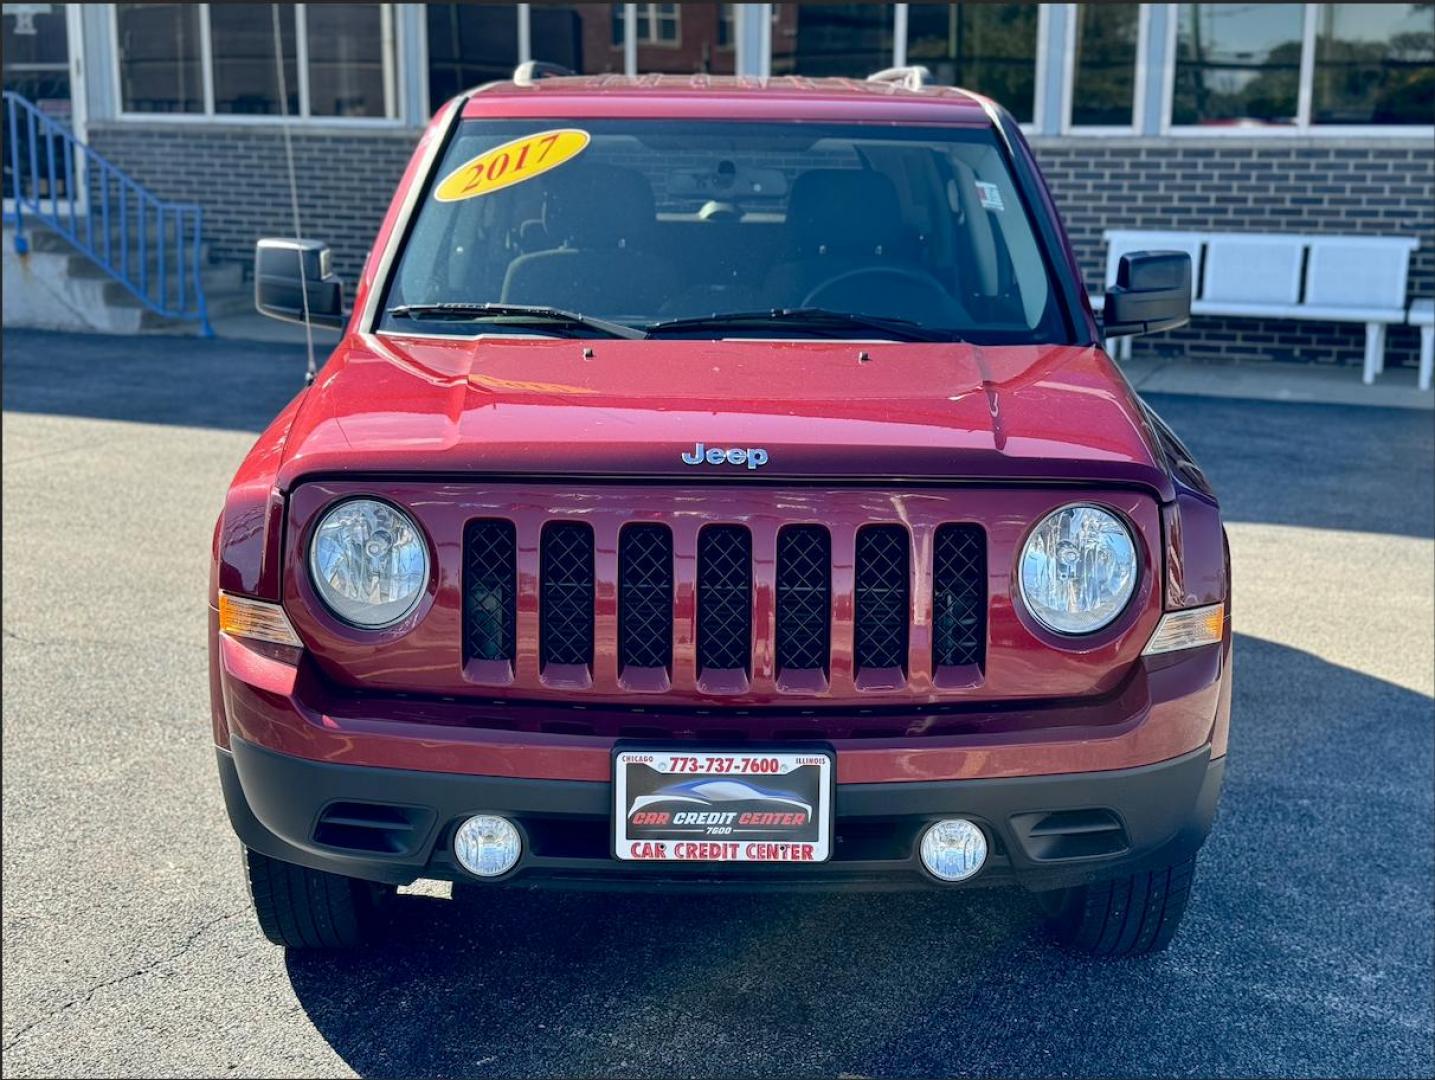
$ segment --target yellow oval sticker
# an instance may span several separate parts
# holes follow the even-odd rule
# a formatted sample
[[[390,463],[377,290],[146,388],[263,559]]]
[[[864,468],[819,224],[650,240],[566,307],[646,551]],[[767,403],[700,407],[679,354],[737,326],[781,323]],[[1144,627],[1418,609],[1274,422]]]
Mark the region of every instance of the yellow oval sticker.
[[[485,195],[533,178],[571,160],[584,150],[590,142],[590,133],[579,129],[556,129],[525,136],[489,150],[469,160],[446,176],[436,187],[434,197],[439,201],[458,201]]]

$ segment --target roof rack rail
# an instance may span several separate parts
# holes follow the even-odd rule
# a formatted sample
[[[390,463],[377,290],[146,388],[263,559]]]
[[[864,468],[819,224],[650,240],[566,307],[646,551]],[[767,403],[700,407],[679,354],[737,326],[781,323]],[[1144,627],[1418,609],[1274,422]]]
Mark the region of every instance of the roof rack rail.
[[[512,82],[519,86],[531,86],[537,81],[544,78],[566,76],[572,76],[577,73],[562,65],[545,61],[531,60],[520,64],[515,68],[512,77]]]
[[[907,89],[920,89],[931,84],[935,81],[929,68],[923,65],[910,65],[884,69],[867,76],[866,81],[901,85]]]

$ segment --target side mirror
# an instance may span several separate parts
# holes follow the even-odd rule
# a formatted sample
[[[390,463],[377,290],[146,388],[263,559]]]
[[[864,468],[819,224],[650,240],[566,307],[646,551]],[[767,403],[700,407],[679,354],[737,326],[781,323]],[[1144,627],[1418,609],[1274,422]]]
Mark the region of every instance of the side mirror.
[[[342,281],[332,273],[330,247],[317,241],[270,238],[257,241],[255,259],[255,304],[259,312],[272,318],[303,324],[305,315],[305,292],[309,319],[314,326],[342,328],[344,324]]]
[[[1131,252],[1121,257],[1116,282],[1105,294],[1102,331],[1105,337],[1128,336],[1159,332],[1181,327],[1190,321],[1192,294],[1192,268],[1190,256],[1183,252],[1154,252]]]

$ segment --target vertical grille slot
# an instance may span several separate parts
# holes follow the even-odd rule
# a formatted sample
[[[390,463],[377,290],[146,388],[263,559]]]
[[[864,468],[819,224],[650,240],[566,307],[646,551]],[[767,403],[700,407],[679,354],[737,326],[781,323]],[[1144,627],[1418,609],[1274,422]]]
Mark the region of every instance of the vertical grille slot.
[[[815,524],[783,528],[778,535],[776,582],[776,659],[778,672],[802,670],[820,670],[825,674],[829,666],[831,606],[831,545],[828,530]]]
[[[505,520],[486,519],[471,521],[465,529],[464,596],[464,660],[512,661],[515,655],[516,575],[516,543],[514,523]]]
[[[854,660],[858,676],[865,669],[906,670],[910,609],[910,547],[907,529],[896,525],[863,527],[857,534],[855,577],[855,623]]]
[[[619,613],[619,667],[670,668],[672,652],[673,595],[673,556],[671,530],[660,524],[635,524],[624,527],[620,533],[618,597]]]
[[[580,523],[561,522],[545,525],[541,536],[539,628],[541,664],[578,665],[591,666],[593,653],[594,619],[594,571],[593,534],[590,526]]]
[[[704,528],[699,535],[697,585],[698,596],[697,657],[699,670],[749,670],[751,627],[751,539],[748,530],[742,526],[718,525]]]
[[[936,529],[934,548],[933,601],[933,668],[983,665],[986,634],[986,557],[984,532],[979,526],[970,524],[945,524]]]

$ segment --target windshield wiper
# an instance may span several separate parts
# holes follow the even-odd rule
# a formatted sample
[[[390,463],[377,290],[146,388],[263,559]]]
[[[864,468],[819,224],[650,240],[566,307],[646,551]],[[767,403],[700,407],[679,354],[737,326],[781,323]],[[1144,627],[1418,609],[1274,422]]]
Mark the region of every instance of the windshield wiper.
[[[552,307],[498,303],[478,303],[447,302],[439,303],[404,304],[387,309],[385,315],[394,318],[409,318],[418,320],[497,321],[512,324],[588,330],[607,337],[637,339],[646,336],[642,331],[626,325]]]
[[[922,342],[957,341],[962,340],[951,331],[927,328],[912,320],[809,307],[805,308],[784,308],[739,312],[716,313],[711,315],[662,321],[643,327],[650,337],[672,332],[733,329],[758,329],[770,327],[834,332],[859,330],[878,333],[902,341]]]

